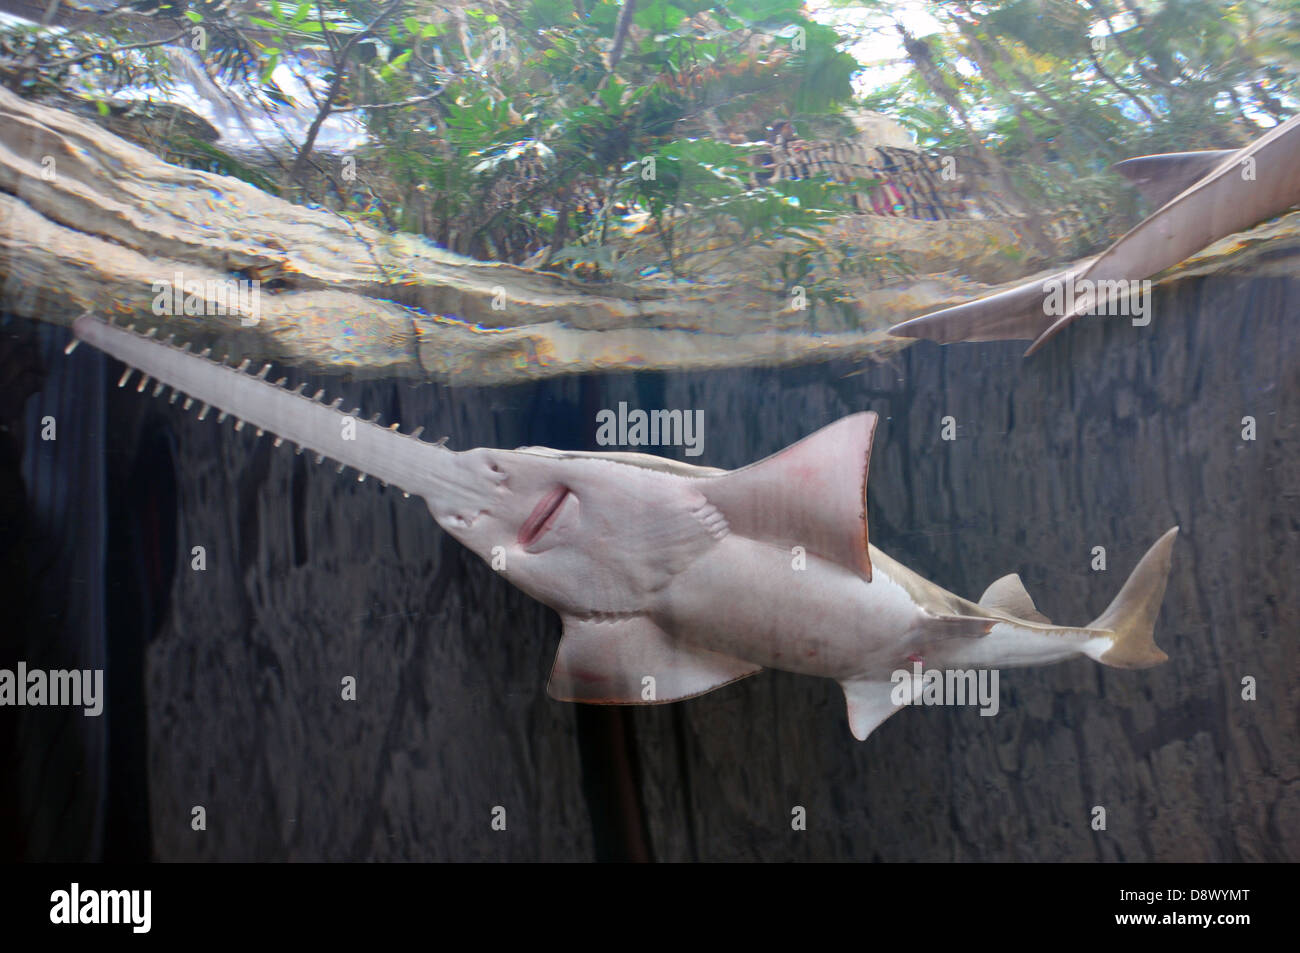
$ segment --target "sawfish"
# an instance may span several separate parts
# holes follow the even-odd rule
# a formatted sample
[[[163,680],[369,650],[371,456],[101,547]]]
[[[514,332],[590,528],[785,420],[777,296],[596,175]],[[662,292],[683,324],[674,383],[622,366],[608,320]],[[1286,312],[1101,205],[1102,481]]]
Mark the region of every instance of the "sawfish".
[[[1300,115],[1278,125],[1242,149],[1158,154],[1125,160],[1112,167],[1131,181],[1156,210],[1098,255],[1052,276],[1032,279],[1006,291],[905,321],[889,329],[894,336],[929,339],[942,343],[1002,340],[1033,340],[1025,355],[1033,354],[1076,319],[1097,309],[1093,300],[1085,297],[1062,315],[1047,305],[1064,282],[1104,288],[1148,278],[1178,263],[1224,237],[1249,228],[1300,204]]]
[[[602,704],[664,703],[698,696],[770,668],[835,679],[845,692],[850,730],[861,741],[913,696],[907,682],[897,694],[895,674],[921,661],[943,671],[1046,664],[1082,655],[1116,668],[1143,668],[1167,659],[1153,640],[1177,527],[1154,542],[1101,617],[1082,627],[1055,625],[1038,611],[1017,575],[1003,576],[974,603],[945,590],[886,555],[868,541],[866,487],[877,414],[850,414],[760,462],[729,472],[640,453],[563,451],[537,447],[455,450],[342,411],[339,398],[331,404],[268,379],[269,363],[255,374],[166,341],[84,315],[74,322],[74,342],[87,341],[127,365],[118,386],[141,374],[137,390],[172,388],[171,401],[201,402],[200,419],[214,407],[226,417],[317,455],[423,498],[438,525],[504,575],[516,587],[560,613],[564,628],[547,687],[555,700]]]

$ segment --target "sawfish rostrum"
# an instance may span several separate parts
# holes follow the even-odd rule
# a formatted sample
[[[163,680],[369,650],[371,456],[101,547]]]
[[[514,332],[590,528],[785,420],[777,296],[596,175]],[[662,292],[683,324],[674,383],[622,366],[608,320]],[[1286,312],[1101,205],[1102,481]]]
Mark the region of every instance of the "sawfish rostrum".
[[[268,368],[254,375],[84,315],[74,323],[74,333],[125,363],[158,393],[165,387],[247,425],[424,498],[437,523],[525,592],[559,612],[564,628],[547,689],[557,700],[609,704],[669,702],[698,695],[769,668],[832,678],[844,688],[852,733],[861,740],[901,706],[892,675],[921,659],[928,668],[953,670],[1046,664],[1081,655],[1118,668],[1142,668],[1166,660],[1152,638],[1164,592],[1176,527],[1151,546],[1107,610],[1086,627],[1056,625],[1039,613],[1017,576],[1004,576],[975,603],[954,595],[896,562],[868,541],[865,494],[876,415],[867,411],[841,419],[771,457],[731,472],[635,453],[564,452],[543,448],[454,450],[367,421],[265,379]]]

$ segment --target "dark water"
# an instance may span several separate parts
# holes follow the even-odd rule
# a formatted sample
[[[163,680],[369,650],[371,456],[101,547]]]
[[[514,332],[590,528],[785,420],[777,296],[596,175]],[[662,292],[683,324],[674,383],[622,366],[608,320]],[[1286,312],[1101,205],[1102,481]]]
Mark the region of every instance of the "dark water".
[[[40,606],[16,628],[27,658],[89,640],[105,654],[115,694],[103,721],[28,710],[6,743],[21,765],[44,765],[7,793],[25,833],[18,847],[26,856],[142,855],[165,859],[441,859],[1282,860],[1300,857],[1300,690],[1296,660],[1300,550],[1299,390],[1295,279],[1191,279],[1160,291],[1151,328],[1085,320],[1028,362],[1019,343],[913,347],[880,365],[839,364],[682,374],[614,374],[495,389],[319,381],[350,404],[450,438],[451,447],[540,445],[595,450],[596,411],[617,406],[703,410],[704,455],[689,462],[732,468],[754,461],[853,411],[880,413],[868,493],[872,542],[925,576],[970,599],[1001,574],[1017,572],[1050,619],[1081,625],[1104,608],[1140,555],[1169,526],[1182,526],[1156,638],[1171,660],[1149,671],[1114,671],[1083,658],[1044,668],[1003,670],[998,716],[955,707],[902,711],[861,744],[849,734],[840,687],[829,681],[771,671],[686,703],[618,711],[556,703],[544,694],[560,623],[439,530],[420,501],[336,474],[286,450],[112,386],[118,372],[84,347],[46,377],[44,394],[29,405],[24,474],[65,490],[60,501],[29,505],[30,532],[9,547],[24,552]],[[61,409],[58,449],[31,440],[39,400]],[[342,676],[357,677],[357,701],[340,700]],[[190,569],[191,546],[205,546],[207,570]],[[193,806],[206,808],[207,831],[191,830]],[[1095,546],[1106,547],[1107,571],[1089,568]],[[790,829],[795,806],[807,810],[807,831]],[[955,417],[957,440],[941,439],[943,417]],[[1256,418],[1256,440],[1242,440],[1242,417]],[[506,808],[507,830],[490,827],[496,806]],[[1257,700],[1242,700],[1245,677],[1257,680]],[[70,798],[44,796],[75,776]],[[1098,805],[1106,809],[1106,830],[1089,826]]]

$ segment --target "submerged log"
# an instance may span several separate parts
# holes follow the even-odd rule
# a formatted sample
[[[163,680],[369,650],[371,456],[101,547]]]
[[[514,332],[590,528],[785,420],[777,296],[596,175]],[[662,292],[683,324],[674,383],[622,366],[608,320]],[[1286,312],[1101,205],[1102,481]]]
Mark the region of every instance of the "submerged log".
[[[234,178],[170,165],[81,117],[0,91],[0,255],[4,256],[4,305],[15,313],[63,324],[88,309],[207,344],[221,336],[232,355],[368,376],[396,376],[470,384],[501,383],[608,369],[696,369],[868,357],[906,346],[882,330],[909,317],[998,289],[945,271],[956,263],[937,260],[933,272],[857,295],[854,327],[819,334],[789,296],[749,279],[705,284],[654,280],[594,286],[514,265],[482,262],[448,253],[420,236],[384,233],[325,209],[293,205]],[[1296,217],[1220,244],[1211,254],[1215,268],[1255,267],[1257,260],[1295,251],[1300,235]],[[955,248],[979,245],[985,224],[976,222],[912,222],[898,240],[912,261],[928,245],[940,259]]]

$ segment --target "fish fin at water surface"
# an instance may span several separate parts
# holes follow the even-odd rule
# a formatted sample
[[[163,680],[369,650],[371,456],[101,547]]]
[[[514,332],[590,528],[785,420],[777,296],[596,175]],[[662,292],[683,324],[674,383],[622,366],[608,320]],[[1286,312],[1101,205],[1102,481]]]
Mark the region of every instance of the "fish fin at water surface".
[[[894,336],[932,340],[940,344],[1010,340],[1035,340],[1057,320],[1046,306],[1050,288],[1070,279],[1071,270],[1032,279],[1003,292],[926,314],[900,323],[890,328],[888,333]],[[1083,262],[1079,267],[1086,268],[1090,262]]]
[[[1229,157],[1237,154],[1237,150],[1208,150],[1147,155],[1127,159],[1111,166],[1112,170],[1124,176],[1154,208],[1159,208],[1207,175]]]
[[[1034,279],[999,294],[914,318],[889,329],[894,336],[932,339],[940,343],[1034,338],[1024,356],[1032,355],[1079,317],[1096,310],[1086,294],[1075,308],[1063,310],[1047,296],[1049,283],[1075,285],[1145,281],[1230,235],[1247,230],[1300,204],[1300,115],[1275,126],[1240,151],[1221,153],[1181,153],[1182,158],[1148,156],[1122,163],[1119,172],[1141,179],[1152,178],[1163,190],[1151,193],[1156,199],[1169,195],[1166,201],[1101,253],[1050,279]]]
[[[676,701],[702,694],[763,670],[761,666],[674,640],[647,615],[586,618],[564,616],[564,630],[548,684],[548,694],[556,700],[600,704],[641,704]]]

